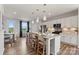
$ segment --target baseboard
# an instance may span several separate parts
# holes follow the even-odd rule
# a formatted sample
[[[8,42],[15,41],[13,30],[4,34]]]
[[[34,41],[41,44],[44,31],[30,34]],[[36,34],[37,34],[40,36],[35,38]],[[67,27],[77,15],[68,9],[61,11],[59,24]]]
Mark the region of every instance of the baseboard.
[[[3,55],[4,53],[4,48],[0,50],[0,55]]]

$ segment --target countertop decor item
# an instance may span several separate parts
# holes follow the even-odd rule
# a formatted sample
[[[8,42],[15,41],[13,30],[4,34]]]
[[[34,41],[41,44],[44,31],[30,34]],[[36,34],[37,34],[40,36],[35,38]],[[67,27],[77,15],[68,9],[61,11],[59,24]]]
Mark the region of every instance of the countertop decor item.
[[[79,30],[75,27],[70,28],[71,31],[73,31],[77,32]]]

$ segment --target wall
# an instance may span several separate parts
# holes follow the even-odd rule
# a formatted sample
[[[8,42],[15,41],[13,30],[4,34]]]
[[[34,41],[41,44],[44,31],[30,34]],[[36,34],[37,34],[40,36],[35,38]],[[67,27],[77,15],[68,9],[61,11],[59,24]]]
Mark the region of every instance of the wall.
[[[78,49],[79,47],[79,7],[78,9]]]
[[[20,23],[19,25],[20,20],[15,20],[15,23],[14,32],[16,35],[16,37],[19,37],[20,33]]]
[[[42,23],[41,24],[41,20],[39,23],[34,22],[36,23],[32,24],[31,20],[29,25],[30,27],[30,32],[39,32],[39,28]]]
[[[38,32],[38,24],[36,23],[32,24],[29,25],[31,25],[30,30],[32,32]]]
[[[4,51],[4,35],[2,27],[3,27],[2,24],[2,16],[4,13],[4,9],[3,5],[0,5],[0,55],[2,55]]]

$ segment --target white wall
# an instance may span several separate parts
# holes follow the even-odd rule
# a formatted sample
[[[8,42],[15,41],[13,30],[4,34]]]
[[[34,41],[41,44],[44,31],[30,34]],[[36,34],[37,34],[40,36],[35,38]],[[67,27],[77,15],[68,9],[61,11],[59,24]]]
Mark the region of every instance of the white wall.
[[[38,24],[36,23],[32,24],[31,25],[31,31],[34,32],[38,32]]]
[[[78,9],[78,49],[79,47],[79,7]]]
[[[30,20],[30,32],[39,32],[39,27],[41,23],[42,22],[36,23],[36,21],[33,25],[31,21]]]
[[[5,32],[8,32],[8,22],[7,18],[3,17],[3,28]]]
[[[4,51],[4,35],[2,27],[2,16],[4,13],[4,9],[3,5],[0,5],[0,55],[2,55]]]
[[[20,33],[20,22],[19,24],[20,20],[15,20],[15,23],[14,32],[16,35],[16,37],[19,37]]]

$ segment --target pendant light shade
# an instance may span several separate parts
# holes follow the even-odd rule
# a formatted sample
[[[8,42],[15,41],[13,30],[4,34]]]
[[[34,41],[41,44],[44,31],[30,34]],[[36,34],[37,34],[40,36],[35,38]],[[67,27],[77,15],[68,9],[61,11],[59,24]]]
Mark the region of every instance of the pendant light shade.
[[[38,23],[39,22],[39,18],[37,16],[36,22]]]
[[[34,24],[34,21],[32,21],[32,24]]]
[[[47,20],[46,16],[44,16],[43,19],[45,22]]]

